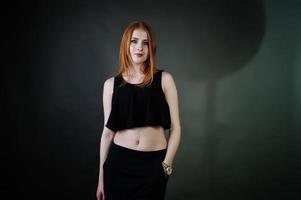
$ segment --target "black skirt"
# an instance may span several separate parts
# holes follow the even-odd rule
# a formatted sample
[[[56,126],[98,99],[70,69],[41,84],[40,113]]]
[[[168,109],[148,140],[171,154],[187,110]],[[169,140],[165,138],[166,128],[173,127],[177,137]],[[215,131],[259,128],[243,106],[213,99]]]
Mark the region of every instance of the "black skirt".
[[[116,144],[112,142],[106,159],[103,166],[104,174],[104,188],[105,200],[164,200],[165,198],[166,187],[169,176],[166,176],[161,162],[165,159],[166,149],[154,151],[139,151],[127,148]]]

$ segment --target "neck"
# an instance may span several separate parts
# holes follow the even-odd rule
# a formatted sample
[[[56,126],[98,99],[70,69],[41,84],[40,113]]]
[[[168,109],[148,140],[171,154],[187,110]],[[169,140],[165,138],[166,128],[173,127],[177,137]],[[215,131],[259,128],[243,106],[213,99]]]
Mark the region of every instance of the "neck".
[[[141,64],[137,65],[133,64],[129,70],[129,74],[134,76],[138,76],[143,74],[142,71],[142,65]]]

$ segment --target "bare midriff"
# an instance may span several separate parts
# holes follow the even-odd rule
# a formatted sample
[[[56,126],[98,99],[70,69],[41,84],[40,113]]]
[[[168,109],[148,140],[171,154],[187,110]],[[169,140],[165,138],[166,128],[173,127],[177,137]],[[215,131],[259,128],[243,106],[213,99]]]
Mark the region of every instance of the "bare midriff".
[[[159,126],[146,126],[144,127],[140,127],[128,129],[117,131],[114,137],[114,143],[121,146],[131,149],[141,151],[155,151],[164,149],[167,147],[167,143],[163,127]]]

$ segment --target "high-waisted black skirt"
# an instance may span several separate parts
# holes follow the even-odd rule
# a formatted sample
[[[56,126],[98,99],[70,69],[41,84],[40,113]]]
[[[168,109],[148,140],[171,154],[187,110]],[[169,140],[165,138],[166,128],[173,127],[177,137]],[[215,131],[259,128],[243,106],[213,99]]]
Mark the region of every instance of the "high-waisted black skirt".
[[[112,142],[106,159],[103,166],[104,174],[104,192],[106,200],[164,200],[165,198],[166,187],[169,176],[166,177],[163,167],[161,163],[164,159],[167,149],[165,149],[154,151],[139,151],[127,148],[116,144]]]

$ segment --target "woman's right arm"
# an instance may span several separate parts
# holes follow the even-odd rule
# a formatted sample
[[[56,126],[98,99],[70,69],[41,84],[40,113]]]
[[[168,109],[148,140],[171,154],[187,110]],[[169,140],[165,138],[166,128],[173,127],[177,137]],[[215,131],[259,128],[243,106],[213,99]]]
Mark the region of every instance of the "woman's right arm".
[[[111,105],[112,97],[114,82],[114,77],[108,79],[104,82],[103,89],[103,102],[104,122],[103,129],[100,144],[100,153],[99,174],[99,178],[97,192],[97,196],[98,200],[103,200],[104,198],[103,183],[103,165],[107,157],[108,152],[112,141],[116,132],[114,132],[106,127],[105,126],[109,117],[111,110]]]

